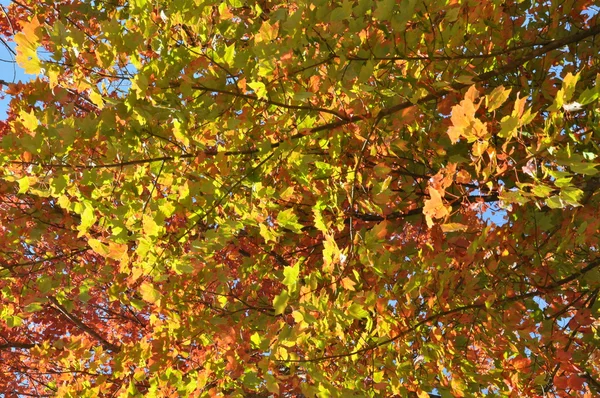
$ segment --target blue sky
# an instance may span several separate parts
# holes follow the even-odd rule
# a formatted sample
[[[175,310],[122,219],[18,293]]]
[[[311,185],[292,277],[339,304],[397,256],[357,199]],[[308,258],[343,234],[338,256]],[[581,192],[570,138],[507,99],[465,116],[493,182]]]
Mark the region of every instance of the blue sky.
[[[34,75],[26,75],[21,67],[19,67],[14,60],[14,54],[2,43],[0,43],[0,79],[9,82],[25,81],[34,78]],[[499,225],[503,225],[506,221],[504,218],[506,212],[498,209],[496,204],[488,204],[489,209],[480,216],[488,222],[493,222]],[[7,108],[10,101],[10,97],[0,98],[0,120],[4,120],[6,117]],[[4,7],[6,7],[10,4],[11,0],[0,0],[0,4]],[[15,48],[14,43],[10,42],[7,44],[14,52]],[[0,10],[0,17],[4,17],[4,13]]]
[[[35,77],[31,75],[25,75],[23,71],[14,61],[14,55],[8,50],[4,44],[0,42],[0,79],[9,82],[14,82],[27,80]],[[10,98],[0,99],[0,120],[4,120],[6,116],[6,111]],[[0,5],[6,8],[10,4],[10,0],[0,0]],[[8,42],[9,45],[13,51],[15,47],[13,42]],[[5,18],[4,14],[0,9],[0,18]]]

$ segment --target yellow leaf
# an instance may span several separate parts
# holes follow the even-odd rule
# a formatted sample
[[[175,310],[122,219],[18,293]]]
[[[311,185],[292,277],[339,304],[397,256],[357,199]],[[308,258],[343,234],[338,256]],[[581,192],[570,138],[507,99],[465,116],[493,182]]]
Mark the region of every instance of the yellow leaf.
[[[457,223],[448,223],[440,226],[443,232],[449,232],[462,231],[467,230],[468,226],[463,224]]]
[[[337,244],[333,235],[329,234],[325,234],[325,239],[323,243],[324,250],[323,251],[323,258],[324,262],[323,267],[323,271],[328,272],[332,270],[334,264],[340,261],[341,252]]]
[[[27,192],[31,184],[33,178],[31,177],[25,176],[18,180],[19,189],[18,193],[21,194]]]
[[[387,227],[388,223],[387,220],[383,220],[385,221],[382,221],[376,225],[375,226],[372,231],[373,235],[375,236],[379,239],[383,239],[387,236],[388,230],[387,232]]]
[[[487,108],[488,112],[492,112],[500,107],[508,98],[513,88],[506,89],[502,86],[498,86],[488,95],[486,97]]]
[[[35,132],[38,126],[38,120],[33,111],[32,109],[29,113],[25,112],[26,111],[21,111],[19,115],[20,120],[24,127],[28,129],[31,133],[32,136],[35,136]]]
[[[49,69],[46,74],[47,74],[48,78],[48,82],[51,89],[53,89],[58,85],[59,71],[58,71],[54,69]]]
[[[565,103],[569,102],[572,98],[575,91],[576,85],[579,78],[579,72],[575,75],[569,72],[563,79],[562,89],[564,92],[564,101]]]
[[[512,116],[517,117],[515,118],[520,119],[523,114],[526,102],[527,101],[527,97],[519,98],[519,94],[518,92],[514,105],[514,109],[512,113]]]
[[[37,54],[37,49],[39,46],[39,38],[36,32],[37,28],[40,26],[37,18],[33,18],[31,22],[25,24],[22,30],[22,32],[18,33],[13,37],[16,44],[16,50],[17,54],[16,59],[18,65],[22,67],[26,73],[36,75],[40,73],[41,68],[41,64]]]
[[[189,138],[184,134],[182,133],[181,128],[181,123],[179,120],[175,119],[173,121],[173,134],[176,139],[180,142],[182,142],[185,146],[189,146],[190,144]]]
[[[266,20],[261,26],[259,32],[255,38],[255,42],[267,41],[271,41],[277,38],[279,25],[276,23],[272,25]]]
[[[475,86],[476,85],[471,85],[465,94],[465,99],[466,99],[473,103],[479,96],[479,93]]]
[[[149,236],[158,236],[159,234],[160,228],[153,218],[151,216],[145,215],[144,214],[142,222],[144,235],[145,234]]]
[[[97,106],[99,109],[103,109],[104,105],[104,101],[102,95],[96,91],[94,90],[92,90],[89,96],[89,97],[93,104]]]
[[[127,257],[128,246],[125,244],[120,244],[113,242],[109,242],[108,247],[108,257],[117,260],[121,260]]]
[[[252,82],[247,84],[255,93],[257,97],[263,99],[267,99],[267,92],[265,84],[261,82]]]
[[[97,239],[89,239],[88,244],[95,252],[105,257],[117,260],[121,260],[125,256],[127,255],[128,246],[124,244],[120,244],[113,242],[108,242],[108,245],[104,243]]]
[[[436,218],[438,219],[447,216],[449,212],[448,208],[444,205],[441,193],[437,190],[430,187],[429,190],[430,195],[430,199],[426,200],[423,210],[426,220],[428,227],[431,227],[433,224],[433,219]]]
[[[356,290],[353,285],[357,284],[348,277],[346,277],[341,280],[341,283],[344,288],[344,289],[354,291]]]
[[[107,257],[109,253],[109,248],[97,239],[90,239],[88,240],[88,244],[92,249],[93,251],[99,254],[104,257]]]
[[[140,287],[140,291],[143,300],[152,303],[156,303],[160,300],[161,296],[160,292],[157,291],[151,284],[147,282],[143,282]]]
[[[457,378],[452,378],[450,384],[451,387],[453,392],[456,397],[464,397],[464,385],[461,381],[456,379]]]

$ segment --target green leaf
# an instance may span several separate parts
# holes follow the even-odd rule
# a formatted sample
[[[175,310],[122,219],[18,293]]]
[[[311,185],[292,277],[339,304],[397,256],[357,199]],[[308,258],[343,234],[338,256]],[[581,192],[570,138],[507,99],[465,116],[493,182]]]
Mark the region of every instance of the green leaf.
[[[315,227],[320,231],[326,234],[329,229],[329,228],[321,210],[320,206],[317,205],[313,207],[314,223]]]
[[[600,92],[600,87],[596,86],[596,87],[589,88],[583,91],[579,97],[576,102],[580,103],[582,106],[593,102],[597,100],[599,96]]]
[[[559,188],[571,187],[572,186],[571,182],[573,178],[571,177],[559,177],[561,178],[557,178],[554,182],[554,185]]]
[[[266,242],[273,241],[273,242],[277,242],[278,238],[282,235],[281,234],[264,224],[260,224],[259,228],[260,230],[260,234]]]
[[[69,183],[69,179],[67,175],[59,175],[52,179],[50,184],[52,188],[52,194],[55,195],[60,195],[65,189]]]
[[[363,308],[363,306],[359,304],[355,303],[352,303],[348,308],[348,314],[354,318],[356,319],[360,319],[365,318],[369,316],[369,312]]]
[[[280,227],[286,228],[291,230],[299,234],[304,226],[298,222],[298,218],[293,209],[291,208],[284,211],[280,211],[277,217],[277,221]]]
[[[52,279],[47,275],[43,275],[37,279],[36,284],[41,293],[45,293],[49,292],[52,288],[53,286]]]
[[[552,209],[557,209],[562,208],[565,206],[560,197],[555,195],[547,199],[546,200],[546,205]]]
[[[592,163],[574,162],[573,163],[569,163],[569,168],[573,171],[580,174],[588,175],[592,176],[597,174],[598,170],[596,168],[597,164]]]
[[[258,379],[257,373],[253,371],[248,371],[250,372],[245,373],[243,377],[243,385],[253,389],[257,387],[256,386],[262,382],[262,381],[259,377]]]
[[[233,42],[230,46],[226,47],[225,53],[223,59],[227,65],[232,66],[234,65],[235,45]]]
[[[305,101],[315,96],[314,95],[314,94],[310,92],[296,92],[293,97],[294,100],[299,101]]]
[[[288,286],[288,290],[292,290],[292,288],[296,283],[298,279],[300,266],[301,261],[298,261],[294,266],[290,266],[285,268],[283,272],[285,277],[283,283],[287,288]]]
[[[43,309],[43,307],[41,304],[36,302],[37,303],[32,303],[27,305],[24,309],[25,312],[35,312],[39,311]]]
[[[349,1],[345,1],[342,7],[338,7],[336,8],[331,12],[330,19],[331,22],[341,21],[346,19],[351,16],[352,10],[352,6],[350,2]]]
[[[130,301],[132,306],[136,309],[141,311],[142,310],[145,308],[145,302],[141,300],[135,299],[132,298]]]
[[[391,19],[395,3],[395,0],[382,0],[377,2],[376,8],[373,16],[378,20],[383,21]]]
[[[275,297],[273,301],[273,306],[275,311],[275,315],[277,315],[282,314],[285,310],[287,306],[287,304],[289,300],[289,295],[287,291],[283,290],[280,294]]]
[[[91,226],[95,223],[96,219],[95,213],[93,207],[88,203],[84,201],[83,207],[83,211],[81,214],[81,218],[80,231],[83,232],[87,231]]]
[[[10,315],[5,318],[6,323],[9,328],[18,327],[22,325],[23,323],[23,319],[18,316],[14,315]]]
[[[133,0],[132,4],[133,4],[135,8],[139,9],[143,9],[147,6],[148,0]]]
[[[579,189],[575,188],[563,188],[560,193],[560,197],[566,202],[571,205],[572,205],[576,206],[580,204],[580,201],[583,196],[583,191]]]
[[[266,386],[268,391],[276,396],[280,396],[280,391],[279,384],[274,376],[268,373],[267,372],[264,376],[266,381]]]
[[[542,185],[537,185],[532,189],[532,193],[538,197],[548,197],[554,190],[554,188]]]
[[[195,270],[193,266],[187,261],[177,259],[173,261],[172,266],[173,270],[179,275],[192,273]]]

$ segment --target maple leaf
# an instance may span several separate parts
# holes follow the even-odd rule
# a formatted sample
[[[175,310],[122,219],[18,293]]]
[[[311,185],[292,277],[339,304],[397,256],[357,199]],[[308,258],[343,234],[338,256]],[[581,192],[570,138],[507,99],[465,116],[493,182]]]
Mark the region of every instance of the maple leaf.
[[[460,102],[460,104],[456,105],[452,108],[452,113],[451,117],[452,125],[448,130],[448,135],[452,142],[457,142],[461,137],[465,137],[470,141],[480,138],[486,138],[488,134],[487,128],[484,123],[475,116],[475,114],[482,102],[476,104],[473,102],[476,97],[476,89],[472,85],[469,90],[465,95],[465,99]]]
[[[431,187],[429,189],[430,198],[425,201],[425,205],[423,208],[423,213],[425,216],[428,227],[433,227],[433,219],[438,219],[443,218],[449,215],[449,211],[448,207],[444,205],[443,200],[443,189],[441,192]]]
[[[38,57],[37,52],[39,45],[39,37],[37,31],[40,25],[38,18],[33,17],[31,21],[23,24],[22,32],[17,33],[14,37],[14,40],[17,45],[16,49],[17,53],[16,58],[17,63],[23,68],[25,73],[36,75],[40,73],[41,67],[41,63]]]
[[[598,257],[599,203],[597,114],[600,80],[596,69],[600,30],[586,2],[478,2],[395,0],[327,2],[221,0],[207,7],[202,1],[151,2],[147,0],[100,2],[12,2],[0,19],[1,40],[16,43],[16,66],[36,79],[14,83],[10,64],[0,82],[8,106],[0,126],[0,353],[0,386],[16,396],[339,396],[428,396],[436,390],[441,396],[596,396],[598,381],[596,328],[600,262]]]

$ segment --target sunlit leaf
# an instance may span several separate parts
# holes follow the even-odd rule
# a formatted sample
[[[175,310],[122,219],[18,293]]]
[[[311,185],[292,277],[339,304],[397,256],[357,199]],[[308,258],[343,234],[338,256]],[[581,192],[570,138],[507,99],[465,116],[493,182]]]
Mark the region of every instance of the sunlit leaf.
[[[275,311],[275,315],[277,315],[282,314],[285,310],[286,309],[289,298],[288,292],[284,289],[282,292],[273,299],[273,307]]]

